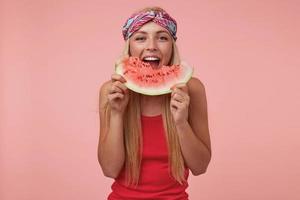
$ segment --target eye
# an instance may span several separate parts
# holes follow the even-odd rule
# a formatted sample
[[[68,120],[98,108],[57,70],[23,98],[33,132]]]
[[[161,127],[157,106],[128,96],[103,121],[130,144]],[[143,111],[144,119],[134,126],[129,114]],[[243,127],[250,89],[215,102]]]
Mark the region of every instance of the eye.
[[[145,40],[145,37],[136,37],[135,39],[136,41],[140,41]]]
[[[169,39],[165,36],[160,36],[159,39],[165,41],[167,41]]]

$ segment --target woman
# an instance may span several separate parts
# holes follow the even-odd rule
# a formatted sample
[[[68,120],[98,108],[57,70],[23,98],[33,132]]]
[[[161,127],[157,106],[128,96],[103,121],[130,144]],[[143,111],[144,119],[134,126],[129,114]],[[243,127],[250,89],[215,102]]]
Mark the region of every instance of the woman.
[[[211,148],[208,124],[206,95],[204,85],[196,78],[191,78],[187,84],[178,84],[172,87],[172,94],[149,96],[136,93],[126,88],[124,84],[126,80],[121,75],[113,74],[110,81],[105,82],[101,87],[99,96],[100,118],[100,133],[98,151],[98,159],[104,175],[116,179],[111,187],[112,191],[107,198],[112,200],[137,199],[178,199],[187,200],[188,196],[187,191],[189,170],[195,175],[204,174],[211,159]],[[164,65],[179,64],[180,60],[176,45],[176,21],[163,9],[156,7],[141,10],[130,17],[123,27],[123,36],[126,43],[123,57],[130,56],[138,57],[145,61],[155,59],[160,61],[154,67],[160,67]]]

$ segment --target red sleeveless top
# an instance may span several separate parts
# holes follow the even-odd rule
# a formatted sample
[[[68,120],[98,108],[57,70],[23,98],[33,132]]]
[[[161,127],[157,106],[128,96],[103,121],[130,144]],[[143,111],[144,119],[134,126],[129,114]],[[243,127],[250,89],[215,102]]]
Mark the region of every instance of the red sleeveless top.
[[[123,168],[119,175],[115,180],[111,187],[112,191],[108,196],[108,200],[188,200],[188,195],[185,190],[186,190],[188,186],[187,179],[188,181],[189,171],[187,167],[185,170],[185,177],[186,181],[182,185],[173,178],[169,172],[168,156],[168,152],[163,123],[162,114],[157,116],[141,116],[141,120],[143,139],[143,148],[141,168],[139,183],[137,187],[131,186],[127,187],[125,184],[125,170]]]

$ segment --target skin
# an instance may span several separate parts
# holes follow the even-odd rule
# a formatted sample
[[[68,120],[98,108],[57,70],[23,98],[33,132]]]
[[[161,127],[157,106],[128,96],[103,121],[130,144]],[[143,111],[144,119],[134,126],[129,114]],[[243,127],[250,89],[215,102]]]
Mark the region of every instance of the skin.
[[[186,84],[178,84],[172,87],[171,102],[170,101],[171,111],[177,130],[181,147],[182,154],[186,164],[194,175],[199,175],[205,173],[211,158],[211,148],[208,124],[207,105],[205,89],[203,84],[198,78],[193,78]],[[126,81],[121,75],[113,74],[110,81],[103,84],[100,90],[100,136],[98,150],[98,159],[104,174],[109,177],[116,178],[123,166],[125,159],[124,151],[123,126],[123,115],[129,99],[128,90],[124,84]],[[159,66],[166,65],[170,62],[172,51],[172,42],[171,37],[166,29],[150,21],[132,35],[129,42],[130,48],[130,55],[142,58],[145,56],[154,55],[160,57],[160,62]],[[162,96],[152,96],[142,95],[141,102],[142,115],[151,116],[161,114]],[[111,117],[108,126],[105,123],[105,118],[103,107],[107,101],[111,107]]]
[[[150,22],[146,24],[133,34],[129,41],[130,51],[130,55],[138,57],[142,59],[146,56],[153,55],[160,58],[159,67],[163,65],[167,65],[170,61],[172,54],[172,38],[167,29],[160,26],[153,22]],[[162,96],[149,96],[143,95],[141,101],[141,106],[142,114],[147,116],[151,116],[160,114],[161,112]]]

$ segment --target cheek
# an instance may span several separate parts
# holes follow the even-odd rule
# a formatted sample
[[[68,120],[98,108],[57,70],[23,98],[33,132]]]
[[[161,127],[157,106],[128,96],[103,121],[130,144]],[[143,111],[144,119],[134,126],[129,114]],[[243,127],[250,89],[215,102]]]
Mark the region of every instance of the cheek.
[[[130,45],[129,48],[130,54],[133,56],[138,56],[140,53],[142,48],[136,45]]]
[[[167,59],[170,59],[172,54],[172,43],[171,45],[167,45],[163,47],[163,51],[162,51],[164,55]]]
[[[163,52],[166,54],[167,53],[171,51],[172,49],[172,43],[168,44],[161,44],[160,48],[162,51]]]

